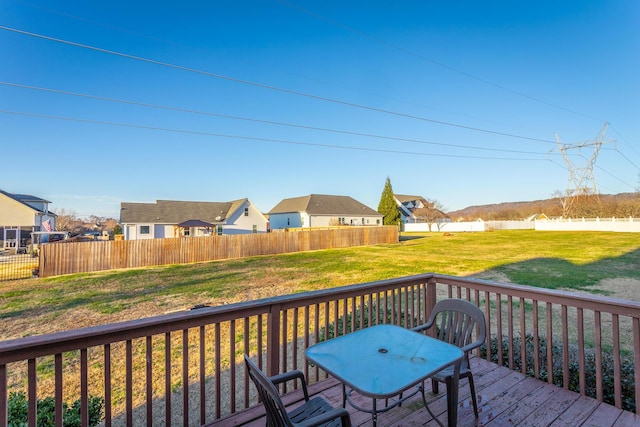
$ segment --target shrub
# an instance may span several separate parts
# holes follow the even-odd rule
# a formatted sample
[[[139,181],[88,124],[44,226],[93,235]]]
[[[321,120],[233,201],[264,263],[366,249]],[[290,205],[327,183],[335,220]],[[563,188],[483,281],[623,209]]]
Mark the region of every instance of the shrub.
[[[621,365],[622,409],[635,413],[635,390],[634,367],[633,359],[621,355],[620,359]],[[609,404],[615,404],[614,383],[614,354],[602,351],[602,375],[603,401]],[[584,354],[585,364],[585,394],[590,397],[596,398],[596,351],[591,348],[585,348]],[[579,360],[578,346],[570,345],[568,349],[569,362],[568,389],[575,392],[580,392]],[[553,343],[551,348],[553,361],[552,366],[553,383],[562,388],[564,379],[563,375],[562,356],[563,349],[561,344]],[[534,364],[535,347],[534,338],[531,334],[526,334],[525,342],[526,375],[535,377]],[[538,337],[539,355],[539,379],[547,382],[549,375],[547,368],[547,341],[545,337]],[[513,369],[522,373],[521,337],[515,337],[513,344]],[[498,360],[498,340],[495,336],[491,338],[491,359],[495,364]],[[503,358],[508,354],[508,339],[504,338],[501,343]],[[486,357],[486,345],[481,348],[483,357]]]
[[[23,427],[27,425],[28,417],[28,402],[25,392],[12,392],[9,397],[8,404],[8,427]],[[38,399],[37,404],[37,427],[53,427],[55,424],[55,401],[53,397],[48,397],[44,399]],[[68,427],[81,427],[80,408],[81,401],[78,399],[70,407],[65,401],[63,404],[63,426]],[[88,401],[89,417],[89,426],[94,427],[102,420],[104,404],[104,399],[100,397],[90,396]]]

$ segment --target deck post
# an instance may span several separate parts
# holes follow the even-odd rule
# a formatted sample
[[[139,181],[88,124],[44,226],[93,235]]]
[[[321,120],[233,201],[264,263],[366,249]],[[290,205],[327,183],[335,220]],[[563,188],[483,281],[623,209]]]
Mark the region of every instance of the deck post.
[[[7,382],[7,372],[6,365],[0,363],[0,427],[6,427],[8,424],[8,405]]]
[[[266,371],[268,376],[272,376],[279,373],[280,337],[280,319],[281,307],[280,305],[272,304],[267,315],[267,346],[266,350],[267,354]]]
[[[427,297],[426,300],[426,304],[424,316],[425,322],[431,314],[436,303],[437,282],[436,278],[432,276],[427,280],[426,289],[426,293]],[[426,333],[431,336],[435,336],[435,328],[430,328]]]

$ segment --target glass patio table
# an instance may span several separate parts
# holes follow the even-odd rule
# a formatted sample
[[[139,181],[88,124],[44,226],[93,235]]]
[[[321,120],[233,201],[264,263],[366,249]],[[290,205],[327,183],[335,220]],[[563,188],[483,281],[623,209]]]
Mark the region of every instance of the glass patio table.
[[[457,421],[458,384],[460,364],[464,354],[462,350],[455,346],[399,326],[383,324],[363,329],[313,345],[306,350],[306,358],[343,383],[343,408],[348,401],[352,407],[372,414],[373,426],[377,425],[377,415],[399,405],[419,391],[422,393],[423,402],[429,411],[423,390],[419,389],[403,397],[404,392],[417,385],[444,368],[454,365],[454,376],[451,387],[447,389],[448,426],[455,426]],[[371,409],[358,406],[349,398],[353,390],[364,396],[373,398]],[[385,407],[377,409],[376,399],[385,399]],[[392,404],[387,403],[389,399],[393,400]],[[347,392],[346,387],[352,389]]]

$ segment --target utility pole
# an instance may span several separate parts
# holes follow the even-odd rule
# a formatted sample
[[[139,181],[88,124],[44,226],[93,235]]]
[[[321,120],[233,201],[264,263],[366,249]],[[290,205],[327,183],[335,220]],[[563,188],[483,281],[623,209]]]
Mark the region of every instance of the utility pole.
[[[568,169],[569,177],[566,191],[564,197],[561,201],[563,209],[563,217],[567,217],[574,213],[575,206],[589,202],[599,205],[600,203],[599,195],[593,170],[595,165],[600,148],[605,143],[614,142],[614,140],[605,141],[605,136],[608,124],[609,123],[605,122],[599,136],[592,140],[571,144],[562,143],[557,133],[555,135],[558,148],[564,159]],[[581,158],[587,161],[583,167],[576,166],[569,157],[569,152],[576,153]],[[582,153],[590,148],[594,148],[592,153],[588,158]]]

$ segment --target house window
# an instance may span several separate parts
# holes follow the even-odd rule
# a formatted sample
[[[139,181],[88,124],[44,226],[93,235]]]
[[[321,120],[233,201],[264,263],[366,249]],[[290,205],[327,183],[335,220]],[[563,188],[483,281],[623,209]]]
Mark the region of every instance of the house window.
[[[365,218],[362,218],[362,220],[361,224],[364,225],[365,225]]]
[[[380,219],[376,219],[376,225],[380,225]]]
[[[246,207],[244,209],[244,216],[249,216],[249,209],[250,208]]]
[[[222,235],[223,233],[223,229],[221,225],[218,225],[217,228],[217,235]]]
[[[252,231],[255,235],[258,231],[258,226],[254,224],[252,227]]]
[[[287,226],[291,225],[290,224],[290,218],[287,218]]]
[[[185,236],[189,236],[190,234],[190,228],[185,228],[183,231],[183,235]]]
[[[146,225],[142,226],[140,226],[140,234],[143,235],[149,235],[150,233],[150,226]]]

